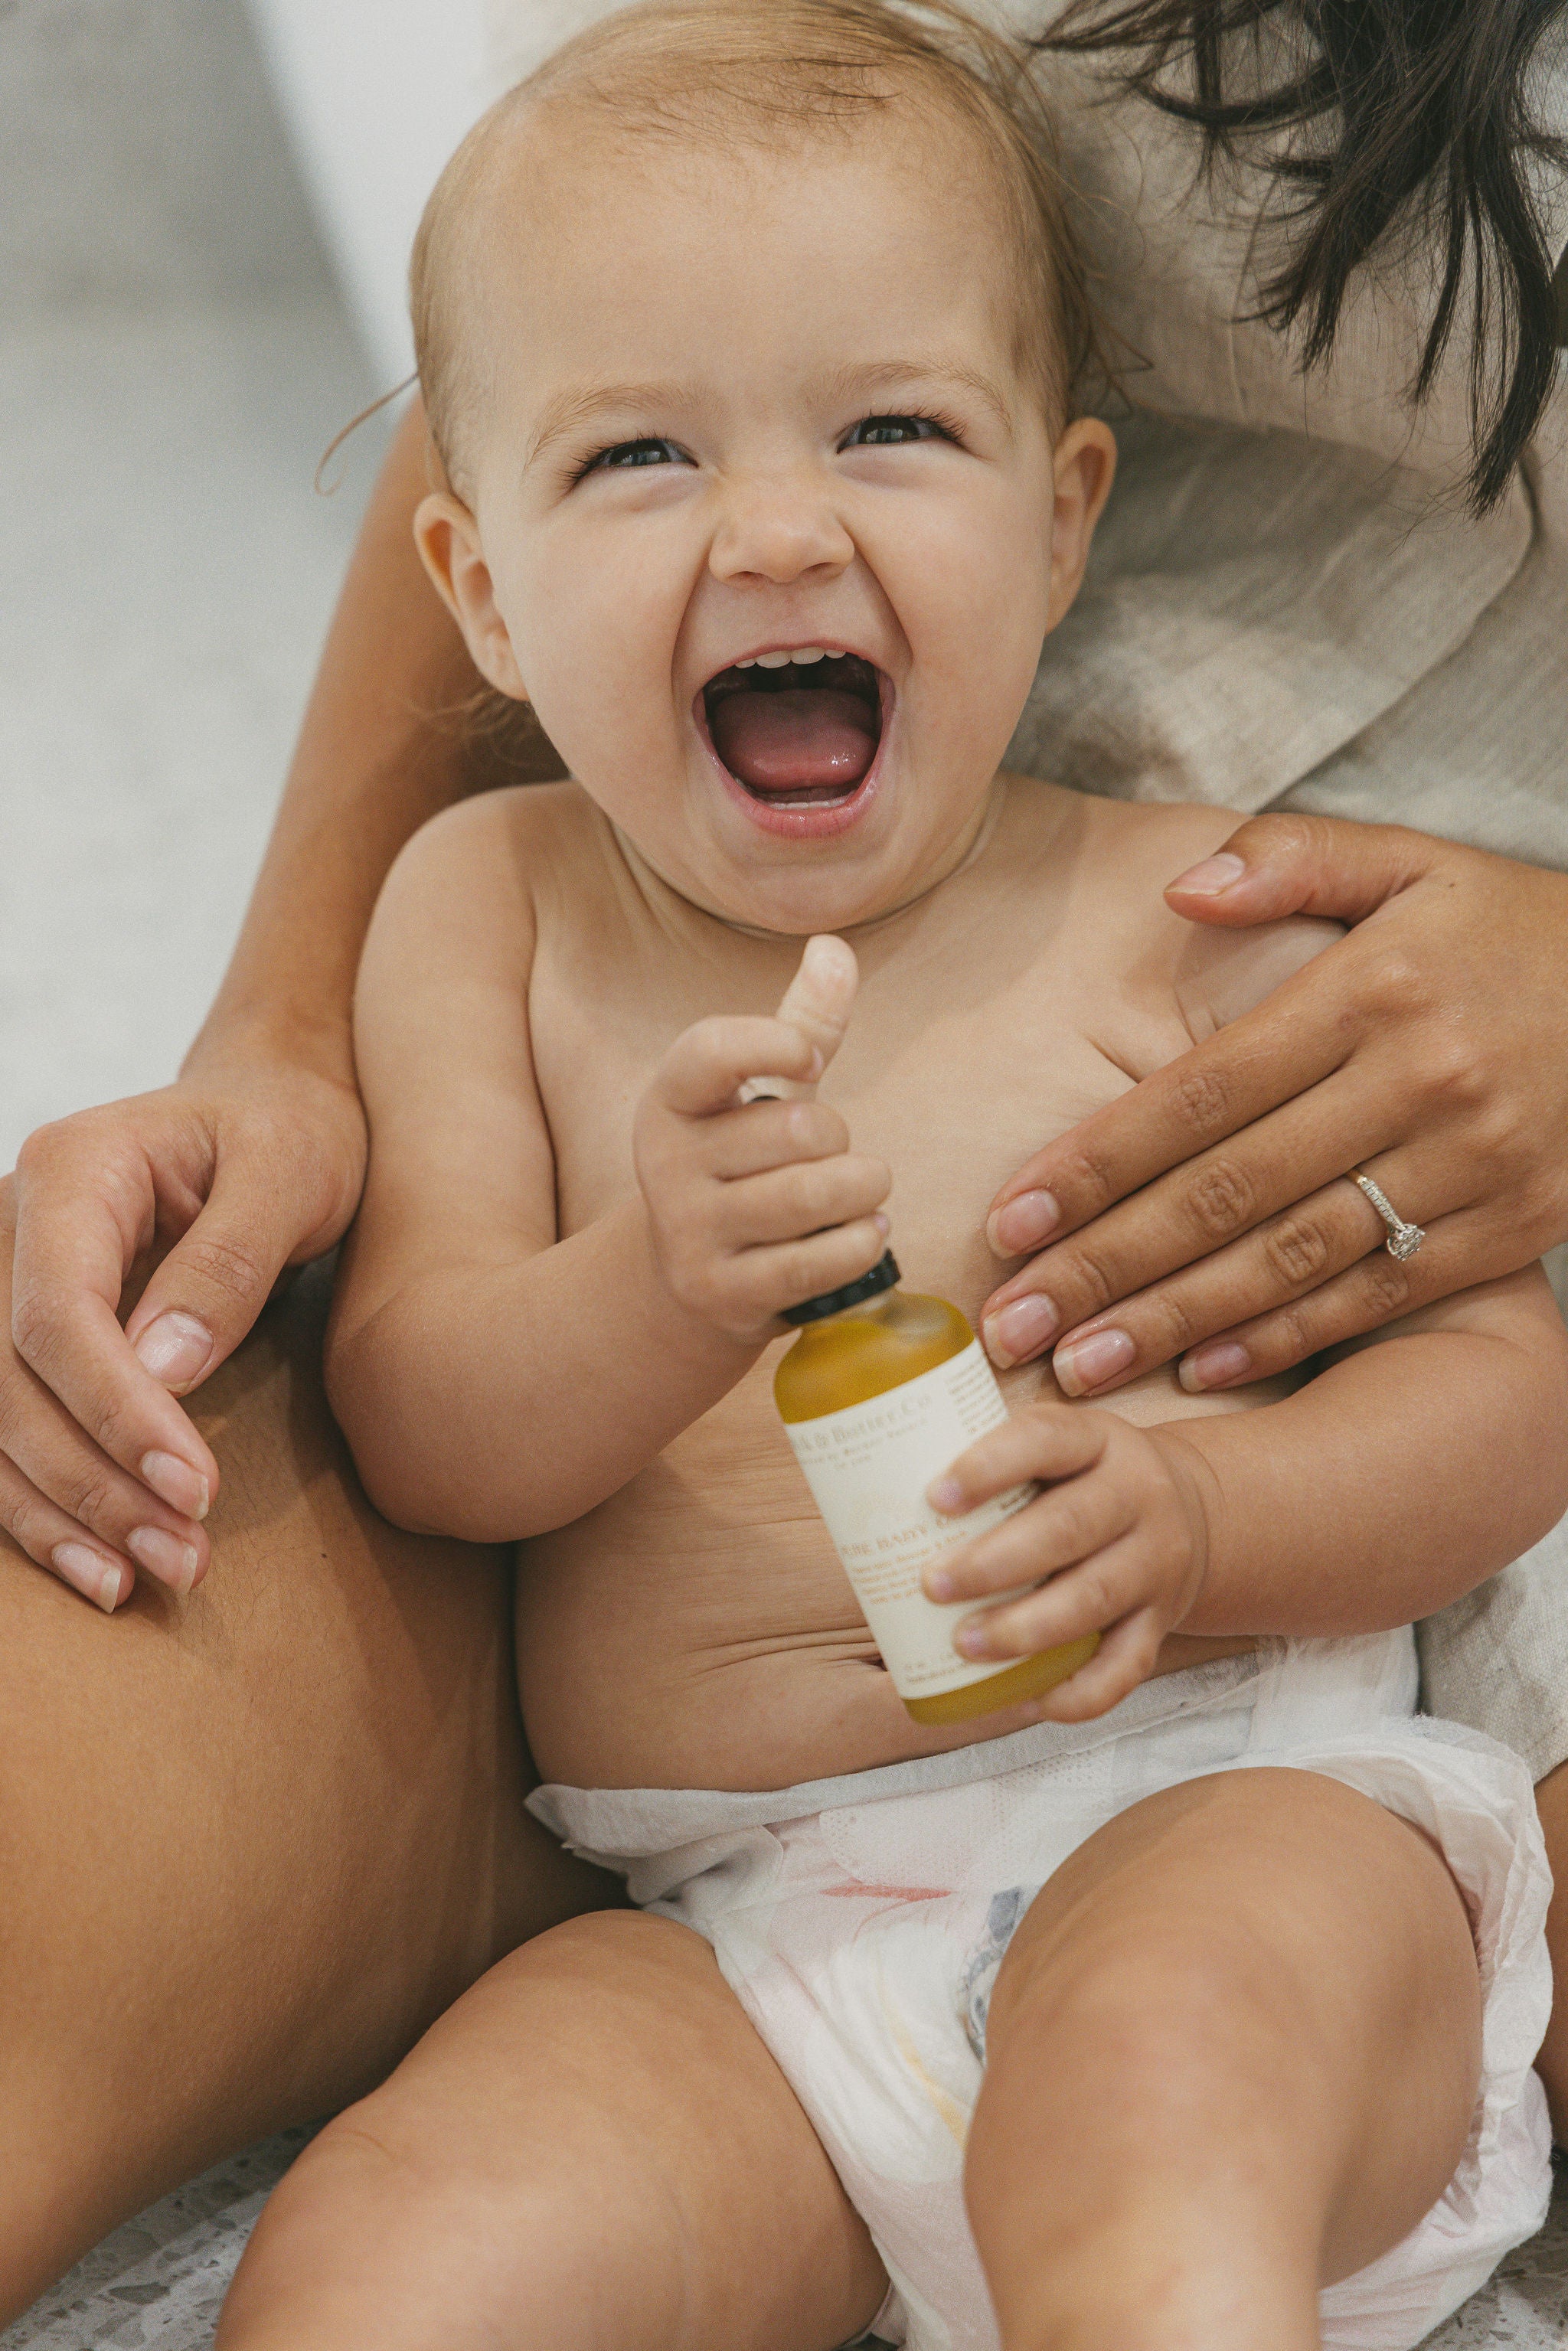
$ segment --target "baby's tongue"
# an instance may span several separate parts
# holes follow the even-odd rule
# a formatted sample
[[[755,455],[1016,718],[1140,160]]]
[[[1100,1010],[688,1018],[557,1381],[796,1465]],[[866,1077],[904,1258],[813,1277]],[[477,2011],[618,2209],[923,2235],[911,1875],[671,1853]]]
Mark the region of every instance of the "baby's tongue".
[[[821,688],[780,691],[745,691],[726,695],[711,711],[710,726],[716,750],[730,772],[753,791],[780,795],[811,791],[848,792],[861,782],[874,758],[877,744],[873,716],[862,700],[847,692]]]

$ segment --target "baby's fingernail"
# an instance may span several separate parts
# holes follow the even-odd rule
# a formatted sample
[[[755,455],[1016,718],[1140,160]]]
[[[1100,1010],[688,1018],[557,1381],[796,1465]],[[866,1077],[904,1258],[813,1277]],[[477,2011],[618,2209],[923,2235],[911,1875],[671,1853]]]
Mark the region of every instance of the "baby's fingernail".
[[[960,1513],[965,1508],[965,1496],[963,1488],[956,1479],[951,1477],[943,1477],[933,1483],[927,1489],[927,1500],[934,1510],[944,1514]]]
[[[183,1388],[199,1376],[211,1358],[214,1343],[212,1334],[194,1316],[172,1311],[160,1316],[141,1332],[135,1344],[135,1352],[143,1367],[171,1391]]]
[[[1232,1383],[1245,1375],[1252,1366],[1249,1351],[1237,1342],[1218,1342],[1197,1349],[1181,1362],[1177,1372],[1180,1384],[1187,1392],[1194,1393]]]
[[[1048,1343],[1059,1326],[1060,1316],[1051,1299],[1036,1294],[1018,1299],[985,1320],[984,1339],[988,1353],[998,1366],[1006,1369],[1034,1355]]]
[[[140,1475],[147,1487],[172,1509],[198,1522],[204,1519],[211,1504],[208,1479],[180,1458],[161,1451],[151,1451],[140,1462]]]
[[[1136,1354],[1135,1345],[1129,1333],[1113,1328],[1059,1347],[1052,1360],[1057,1382],[1068,1396],[1077,1397],[1128,1367]]]
[[[1052,1196],[1045,1190],[1033,1190],[1020,1195],[993,1214],[988,1224],[988,1238],[994,1253],[1005,1257],[1021,1254],[1042,1244],[1061,1222],[1060,1207]]]
[[[112,1614],[119,1603],[127,1572],[86,1545],[61,1541],[50,1552],[51,1563],[64,1580],[107,1613]]]
[[[1231,852],[1221,852],[1199,862],[1168,885],[1171,890],[1184,894],[1204,896],[1219,894],[1245,875],[1248,870],[1245,861]]]
[[[959,1629],[955,1637],[955,1646],[964,1655],[972,1659],[981,1659],[988,1654],[988,1641],[985,1632],[980,1626],[967,1626]]]
[[[891,1230],[890,1219],[884,1213],[877,1212],[873,1217],[873,1221],[882,1235],[885,1238]]]
[[[199,1566],[199,1555],[194,1546],[162,1530],[155,1527],[141,1527],[131,1531],[125,1540],[126,1550],[159,1581],[181,1594],[188,1593],[194,1583]]]

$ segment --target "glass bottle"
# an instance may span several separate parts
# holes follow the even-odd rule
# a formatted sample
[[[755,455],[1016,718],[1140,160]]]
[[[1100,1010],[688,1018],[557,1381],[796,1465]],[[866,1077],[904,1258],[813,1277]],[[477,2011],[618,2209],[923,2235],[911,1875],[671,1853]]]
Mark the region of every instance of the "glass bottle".
[[[900,1271],[891,1253],[859,1280],[787,1312],[801,1332],[778,1366],[774,1391],[780,1416],[894,1686],[914,1720],[927,1726],[958,1723],[1045,1693],[1087,1661],[1098,1646],[1098,1635],[1007,1665],[967,1661],[952,1646],[955,1625],[976,1611],[977,1603],[936,1604],[925,1596],[921,1572],[940,1552],[972,1541],[1023,1507],[1039,1489],[1020,1485],[957,1520],[939,1516],[925,1500],[925,1489],[960,1454],[1009,1415],[988,1361],[963,1313],[945,1300],[899,1290]]]

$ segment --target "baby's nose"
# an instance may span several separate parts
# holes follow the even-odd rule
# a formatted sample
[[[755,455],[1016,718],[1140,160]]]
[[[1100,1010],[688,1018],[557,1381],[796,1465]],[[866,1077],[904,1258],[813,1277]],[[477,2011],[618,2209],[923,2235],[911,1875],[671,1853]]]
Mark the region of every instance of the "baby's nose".
[[[789,476],[737,482],[731,488],[710,551],[710,569],[715,577],[728,583],[755,579],[788,585],[814,571],[841,572],[853,560],[855,544],[822,488]]]

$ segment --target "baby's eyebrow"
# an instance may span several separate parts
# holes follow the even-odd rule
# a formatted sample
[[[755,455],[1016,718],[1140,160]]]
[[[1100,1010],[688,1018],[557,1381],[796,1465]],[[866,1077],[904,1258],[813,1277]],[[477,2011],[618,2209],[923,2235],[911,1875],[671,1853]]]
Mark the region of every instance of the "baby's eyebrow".
[[[667,382],[634,384],[569,387],[548,401],[531,436],[524,462],[526,472],[549,446],[608,413],[669,412],[691,405],[694,396],[690,387]]]
[[[1014,418],[1003,391],[994,381],[955,357],[928,356],[917,359],[897,359],[847,364],[826,380],[822,391],[831,401],[853,400],[887,389],[909,391],[943,385],[965,389],[981,400],[1005,428],[1010,428]]]

